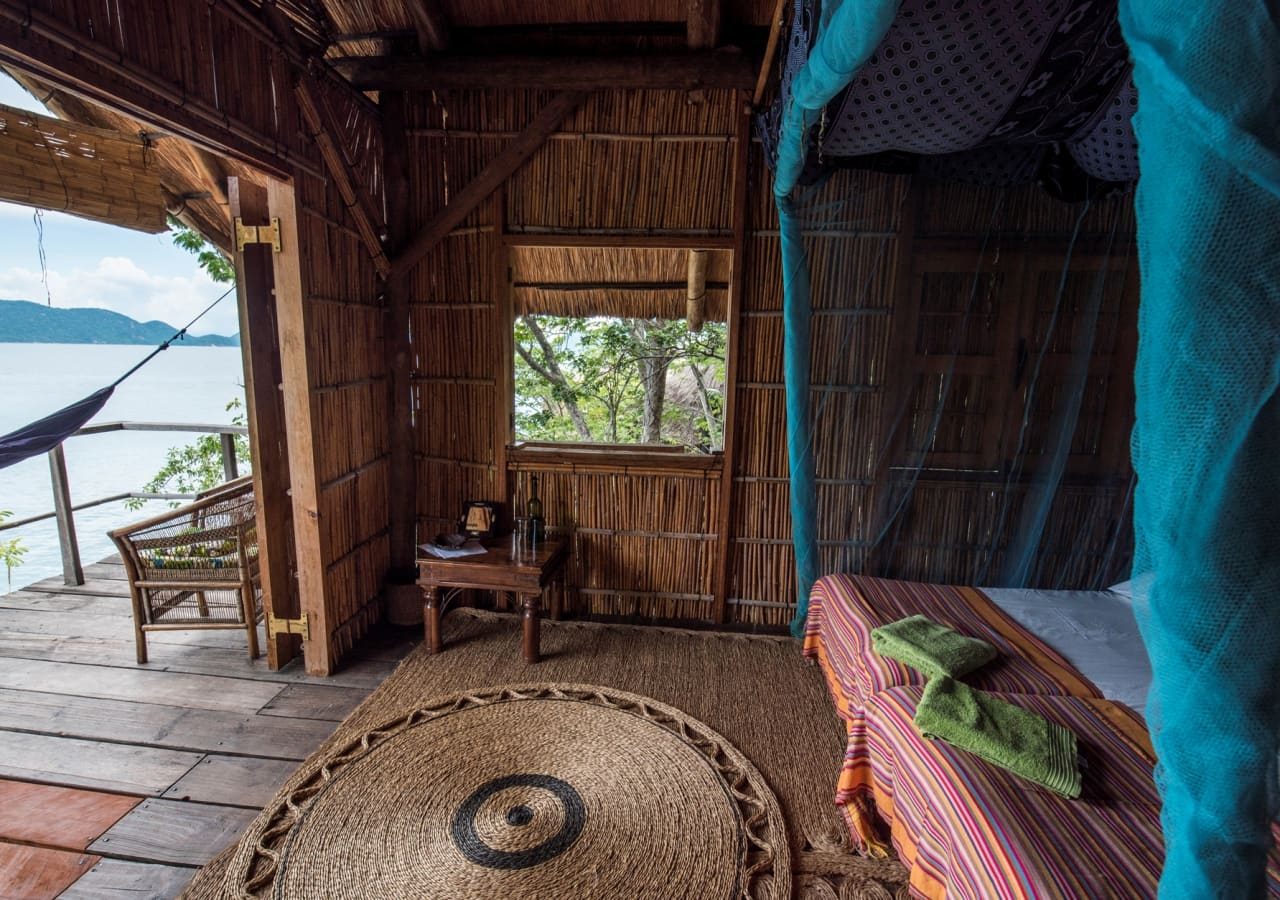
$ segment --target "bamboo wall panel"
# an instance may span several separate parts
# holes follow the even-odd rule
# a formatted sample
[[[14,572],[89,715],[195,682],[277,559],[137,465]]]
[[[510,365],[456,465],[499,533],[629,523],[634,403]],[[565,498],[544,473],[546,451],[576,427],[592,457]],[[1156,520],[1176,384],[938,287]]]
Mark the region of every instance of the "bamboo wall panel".
[[[503,213],[507,230],[723,231],[729,227],[730,141],[622,141],[613,135],[731,135],[734,112],[724,91],[691,98],[679,92],[604,91],[591,94],[561,129],[610,135],[599,139],[552,139],[506,183]],[[510,496],[499,496],[498,448],[504,437],[495,402],[510,362],[494,357],[502,330],[510,328],[494,276],[499,266],[494,203],[485,203],[410,272],[418,471],[418,526],[420,539],[453,528],[465,500],[493,498],[523,511],[532,466],[513,464]],[[549,525],[573,536],[569,607],[590,614],[706,620],[711,614],[719,493],[718,470],[668,473],[599,472],[551,467],[540,470],[540,494]],[[415,95],[406,109],[416,166],[411,179],[414,215],[419,225],[428,221],[534,117],[550,95],[527,91],[459,91],[437,96]],[[589,281],[618,275],[598,252],[516,249],[512,280]],[[686,278],[687,251],[638,252],[623,268],[631,281],[640,274]],[[661,191],[685,177],[708,187],[680,205],[670,203]],[[728,278],[728,261],[713,261],[712,277]]]
[[[389,565],[389,404],[384,303],[377,275],[366,248],[352,226],[350,216],[333,183],[301,174],[295,180],[301,214],[298,222],[304,298],[307,305],[307,364],[311,375],[321,543],[327,601],[330,653],[337,660],[381,618],[380,596]],[[348,138],[340,135],[336,143],[347,144]]]
[[[561,467],[522,462],[515,464],[514,501],[516,511],[524,512],[532,477],[537,476],[547,524],[554,531],[571,537],[573,550],[568,579],[567,609],[585,614],[668,619],[707,619],[710,613],[720,483],[716,469],[693,473],[645,473],[566,471]]]
[[[1071,233],[1080,218],[1082,235],[1101,239],[1115,229],[1123,242],[1132,230],[1131,203],[1124,197],[1096,201],[1088,211],[1051,200],[1037,188],[1003,190],[921,183],[912,202],[909,178],[852,171],[836,173],[810,197],[811,227],[805,231],[814,291],[811,393],[820,548],[824,571],[872,571],[906,578],[968,583],[987,569],[984,549],[994,534],[1002,548],[1018,522],[1027,488],[1016,479],[1007,490],[997,474],[962,483],[927,474],[885,538],[896,548],[887,562],[871,554],[884,510],[895,403],[906,402],[901,429],[918,450],[931,429],[943,373],[936,365],[912,373],[912,361],[893,354],[901,341],[921,359],[946,359],[955,347],[963,358],[997,360],[997,321],[1025,321],[1033,353],[1046,335]],[[744,624],[784,625],[794,613],[794,562],[790,541],[785,402],[782,381],[781,275],[776,216],[768,191],[755,190],[750,201],[752,235],[747,243],[747,285],[737,399],[740,416],[738,463],[734,480],[734,551],[729,600],[732,620]],[[1127,451],[1109,445],[1127,430],[1123,412],[1132,406],[1123,389],[1132,367],[1131,330],[1135,306],[1121,265],[1113,264],[1099,318],[1089,385],[1073,441],[1072,471],[1091,472],[1100,479],[1063,488],[1052,507],[1033,582],[1058,587],[1092,584],[1122,570],[1131,548],[1131,536],[1107,550],[1111,536],[1127,514],[1124,489],[1114,479],[1128,475]],[[1012,378],[1007,373],[954,372],[933,445],[935,451],[973,455],[990,439],[992,423],[1021,410],[1023,395],[995,391],[993,378]],[[1097,261],[1080,257],[1069,262],[1066,289],[1051,339],[1049,361],[1037,389],[1048,414],[1031,422],[1023,438],[1033,458],[1049,437],[1053,414],[1065,401],[1065,353],[1081,339],[1082,312],[1096,281]],[[1010,236],[997,246],[1013,268],[982,276],[967,326],[960,328],[973,286],[979,245],[987,233]],[[938,270],[921,309],[908,309],[909,286],[896,281],[909,268]],[[1043,240],[1026,283],[1019,280],[1027,235]],[[953,237],[947,247],[958,262],[948,275],[941,251],[920,238]],[[918,211],[910,234],[901,233],[911,203]],[[908,390],[901,402],[892,393],[905,377]]]

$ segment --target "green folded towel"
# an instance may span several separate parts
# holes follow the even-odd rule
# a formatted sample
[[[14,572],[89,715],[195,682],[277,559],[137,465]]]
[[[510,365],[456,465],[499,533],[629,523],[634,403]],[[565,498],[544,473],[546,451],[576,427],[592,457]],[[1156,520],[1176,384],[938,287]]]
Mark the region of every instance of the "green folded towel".
[[[925,687],[914,717],[915,726],[927,738],[940,739],[958,748],[975,754],[991,763],[1044,787],[1065,798],[1074,799],[1081,795],[1082,780],[1078,762],[1076,737],[1071,731],[1034,713],[971,688],[948,677],[933,677]]]
[[[989,643],[962,635],[921,615],[916,615],[876,628],[871,633],[873,648],[882,656],[894,659],[930,677],[941,675],[960,677],[988,663],[996,657],[997,651]]]

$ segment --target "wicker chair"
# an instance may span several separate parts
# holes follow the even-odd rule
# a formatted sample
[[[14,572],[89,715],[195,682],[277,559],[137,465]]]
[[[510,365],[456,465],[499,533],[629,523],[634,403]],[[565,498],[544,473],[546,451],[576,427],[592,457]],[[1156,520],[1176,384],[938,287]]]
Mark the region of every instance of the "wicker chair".
[[[261,616],[254,492],[251,480],[245,477],[203,493],[193,502],[109,533],[119,550],[130,583],[138,663],[147,662],[146,631],[201,629],[245,629],[250,659],[259,655],[256,625]]]

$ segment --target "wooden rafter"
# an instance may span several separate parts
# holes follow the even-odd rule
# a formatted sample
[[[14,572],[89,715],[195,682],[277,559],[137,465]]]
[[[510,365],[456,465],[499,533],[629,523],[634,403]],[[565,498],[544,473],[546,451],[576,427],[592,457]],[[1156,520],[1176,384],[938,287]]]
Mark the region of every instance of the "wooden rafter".
[[[425,54],[432,52],[439,52],[447,50],[450,42],[450,28],[448,20],[436,0],[403,0],[413,20],[418,39],[419,49]]]
[[[713,49],[718,45],[721,20],[720,0],[687,0],[687,40],[690,50],[708,50]]]
[[[566,91],[557,95],[542,109],[531,123],[515,138],[427,224],[408,246],[397,256],[392,265],[393,276],[403,275],[428,253],[477,206],[512,175],[529,157],[545,144],[549,136],[570,113],[580,105],[584,96],[581,92]]]
[[[353,217],[355,224],[379,274],[385,278],[391,273],[391,264],[382,246],[379,230],[376,225],[381,220],[372,199],[360,184],[333,136],[339,133],[331,110],[308,73],[301,72],[295,90],[300,109],[334,183]]]
[[[372,199],[364,189],[336,139],[341,132],[317,78],[306,67],[316,62],[304,56],[298,59],[303,50],[301,41],[288,19],[273,0],[264,0],[261,9],[263,18],[282,46],[293,55],[296,79],[294,92],[307,127],[320,152],[326,168],[350,213],[380,276],[386,278],[390,272],[390,262],[383,248],[380,231],[376,224],[383,220]]]
[[[456,88],[514,88],[556,90],[580,90],[596,88],[641,88],[683,90],[710,89],[749,89],[754,86],[756,73],[746,54],[728,51],[704,52],[617,54],[610,56],[563,57],[506,55],[482,56],[442,54],[423,59],[388,57],[336,63],[356,90],[422,90]]]

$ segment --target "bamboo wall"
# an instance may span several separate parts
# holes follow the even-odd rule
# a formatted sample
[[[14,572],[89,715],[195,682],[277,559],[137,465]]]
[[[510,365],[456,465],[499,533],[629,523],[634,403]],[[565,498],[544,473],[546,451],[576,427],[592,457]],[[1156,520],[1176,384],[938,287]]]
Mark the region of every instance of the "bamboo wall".
[[[572,608],[598,615],[634,615],[710,620],[720,491],[719,462],[693,467],[670,463],[570,465],[528,457],[507,461],[500,435],[509,416],[502,380],[508,377],[502,338],[510,327],[505,264],[499,232],[613,234],[621,247],[635,234],[728,235],[732,223],[731,186],[735,103],[727,91],[691,97],[676,92],[608,91],[592,94],[560,130],[507,184],[500,197],[482,207],[413,272],[412,307],[417,417],[420,539],[452,528],[465,499],[508,500],[504,485],[522,509],[530,476],[538,473],[549,524],[573,533]],[[445,96],[415,96],[410,106],[411,157],[421,161],[414,176],[414,213],[423,222],[441,208],[448,190],[458,191],[549,98],[532,93],[462,92]],[[689,141],[652,142],[653,134],[689,136]]]
[[[323,569],[330,658],[337,661],[381,616],[380,594],[390,565],[389,398],[385,326],[386,305],[372,261],[333,182],[299,173],[295,179],[303,293],[307,330],[306,363],[310,376],[321,560]],[[351,126],[344,135],[346,143],[381,158],[381,141],[375,126],[348,109]],[[380,166],[364,172],[368,185],[380,190]]]
[[[1022,440],[1023,472],[1012,480],[1005,469],[1016,453],[1027,380],[1015,386],[1013,374],[1020,335],[1028,337],[1021,351],[1033,362],[1046,329],[1079,208],[1053,201],[1038,188],[990,189],[848,170],[833,176],[813,205],[833,204],[840,225],[807,231],[814,301],[811,413],[814,424],[819,539],[823,571],[850,571],[945,583],[994,583],[1023,519],[1023,509],[1059,398],[1040,404]],[[1062,488],[1052,503],[1031,582],[1046,587],[1099,587],[1121,579],[1132,551],[1128,519],[1131,486],[1127,444],[1132,408],[1131,376],[1136,340],[1136,264],[1131,255],[1132,211],[1128,196],[1098,201],[1081,220],[1059,317],[1036,395],[1052,395],[1082,316],[1081,303],[1106,255],[1099,247],[1115,235],[1086,396]],[[781,275],[776,213],[768,194],[754,186],[737,398],[739,451],[734,478],[735,527],[730,605],[733,621],[780,625],[794,613],[795,575],[788,520],[789,493],[782,380]],[[957,362],[926,468],[875,552],[871,550],[923,450],[936,411],[932,401],[954,349]],[[955,336],[976,279],[979,293],[962,334]]]
[[[726,621],[779,627],[793,615],[795,592],[785,439],[779,245],[767,174],[758,148],[753,148],[739,328],[733,451],[694,466],[614,455],[590,463],[504,447],[509,316],[502,234],[613,235],[621,247],[634,235],[731,236],[734,101],[731,95],[615,91],[595,94],[489,203],[484,205],[412,273],[420,539],[451,528],[464,500],[484,497],[524,505],[531,476],[537,473],[549,523],[574,536],[570,607],[587,614],[715,621],[724,464],[733,466]],[[1006,191],[927,183],[900,176],[845,171],[826,187],[839,225],[808,237],[814,281],[813,385],[820,535],[825,570],[873,571],[900,577],[965,583],[999,570],[1017,528],[1056,401],[1022,435],[1025,472],[1011,480],[1000,468],[1015,448],[1009,422],[1023,402],[1003,354],[1020,339],[1035,353],[1045,332],[1045,277],[1056,282],[1079,209],[1053,201],[1035,187]],[[1109,277],[1092,366],[1090,400],[1082,412],[1064,488],[1053,503],[1033,578],[1045,586],[1091,586],[1119,572],[1127,560],[1128,429],[1135,295],[1123,271]],[[415,214],[424,222],[524,125],[547,98],[532,93],[460,92],[415,98],[410,105]],[[962,358],[934,443],[933,470],[923,473],[878,554],[869,552],[888,503],[894,503],[934,411],[928,401],[939,346],[952,344],[958,295],[967,297],[983,236],[990,232],[982,306],[958,345]],[[1038,390],[1052,394],[1081,303],[1116,215],[1121,243],[1133,233],[1128,199],[1100,201],[1082,221],[1064,303]],[[899,408],[906,426],[891,428]]]

